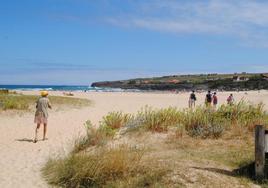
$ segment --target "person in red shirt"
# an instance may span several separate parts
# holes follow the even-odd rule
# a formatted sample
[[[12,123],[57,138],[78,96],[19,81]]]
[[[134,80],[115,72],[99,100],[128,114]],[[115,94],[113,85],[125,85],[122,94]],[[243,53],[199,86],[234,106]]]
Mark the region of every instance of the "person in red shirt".
[[[229,105],[233,105],[234,103],[234,99],[233,94],[229,94],[231,95],[227,98],[227,104]]]

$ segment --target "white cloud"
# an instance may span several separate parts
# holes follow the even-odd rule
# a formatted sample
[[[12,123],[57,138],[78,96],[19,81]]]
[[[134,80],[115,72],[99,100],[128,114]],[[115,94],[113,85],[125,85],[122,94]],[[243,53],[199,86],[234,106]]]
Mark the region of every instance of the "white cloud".
[[[268,1],[256,0],[220,0],[196,1],[191,0],[187,1],[173,0],[149,0],[147,1],[131,1],[130,6],[135,5],[135,11],[129,12],[126,11],[125,14],[115,15],[111,15],[106,21],[111,24],[119,26],[144,28],[152,30],[184,34],[202,34],[225,35],[238,38],[248,44],[264,47],[268,47]]]

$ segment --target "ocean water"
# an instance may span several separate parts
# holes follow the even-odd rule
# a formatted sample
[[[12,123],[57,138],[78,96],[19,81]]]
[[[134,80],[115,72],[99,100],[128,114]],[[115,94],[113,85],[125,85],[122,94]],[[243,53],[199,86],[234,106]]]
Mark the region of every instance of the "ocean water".
[[[25,90],[23,91],[32,90],[40,90],[57,91],[105,91],[107,92],[112,91],[110,92],[122,91],[122,89],[103,88],[94,87],[77,85],[78,86],[71,85],[73,86],[64,85],[60,86],[62,85],[0,85],[0,89],[18,90]]]

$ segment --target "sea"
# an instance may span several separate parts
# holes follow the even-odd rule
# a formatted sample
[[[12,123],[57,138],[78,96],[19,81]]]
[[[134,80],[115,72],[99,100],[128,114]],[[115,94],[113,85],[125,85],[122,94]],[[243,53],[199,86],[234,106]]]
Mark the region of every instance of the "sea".
[[[106,88],[94,87],[82,85],[0,85],[0,89],[17,90],[27,91],[28,90],[35,90],[40,91],[38,90],[56,91],[79,91],[88,92],[92,91],[103,92],[118,92],[125,91],[125,90],[118,88]]]

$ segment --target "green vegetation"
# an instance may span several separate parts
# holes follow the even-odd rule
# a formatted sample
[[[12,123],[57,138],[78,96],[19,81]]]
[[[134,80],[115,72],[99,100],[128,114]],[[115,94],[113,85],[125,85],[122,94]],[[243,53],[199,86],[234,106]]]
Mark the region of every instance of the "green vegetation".
[[[154,109],[147,107],[140,110],[136,115],[126,114],[119,112],[114,112],[110,113],[101,120],[98,128],[94,128],[90,121],[85,122],[86,131],[86,135],[77,139],[72,151],[67,157],[50,159],[43,169],[43,174],[45,178],[50,184],[63,187],[177,187],[182,187],[187,186],[187,180],[192,178],[197,179],[197,186],[210,186],[214,187],[223,186],[234,186],[235,183],[240,185],[250,186],[252,182],[243,170],[247,166],[254,160],[254,144],[252,135],[252,131],[255,124],[261,123],[267,125],[268,121],[267,115],[263,108],[263,104],[254,105],[242,101],[231,106],[223,105],[217,111],[211,108],[199,107],[192,109],[179,110],[175,108],[159,109]],[[121,134],[122,130],[126,130],[122,141],[113,139],[115,135]],[[239,179],[235,182],[230,182],[229,176]],[[124,137],[130,140],[126,146]],[[204,173],[214,175],[201,175]],[[130,132],[135,134],[125,134]],[[168,135],[163,137],[159,135]]]
[[[158,169],[148,171],[148,168],[141,164],[141,159],[144,152],[142,149],[136,149],[125,145],[121,145],[113,148],[102,148],[92,153],[88,153],[70,154],[67,158],[50,160],[48,162],[43,170],[43,174],[50,184],[68,188],[85,187],[134,187],[146,185],[147,186],[156,184],[161,177],[163,170],[158,171]]]
[[[104,127],[108,127],[112,129],[118,129],[125,125],[128,121],[132,118],[131,115],[127,114],[123,114],[122,112],[110,112],[109,114],[105,116],[101,122],[101,126]]]
[[[141,125],[141,127],[143,127],[147,130],[149,130],[155,132],[166,132],[168,129],[168,127],[175,126],[181,122],[182,117],[182,113],[175,108],[170,108],[157,110],[150,108],[146,107],[139,112],[138,113],[135,118],[138,119],[142,120]]]
[[[88,120],[85,124],[86,131],[86,135],[85,136],[81,136],[75,140],[74,147],[72,153],[77,153],[84,150],[89,147],[92,146],[102,146],[106,144],[108,140],[109,140],[114,136],[115,132],[116,131],[111,128],[106,126],[101,125],[98,129],[94,128],[93,127],[92,123]]]
[[[159,77],[149,78],[139,78],[130,80],[97,82],[92,84],[93,87],[101,87],[116,88],[129,89],[152,90],[193,90],[191,89],[202,90],[214,89],[225,90],[249,90],[268,89],[268,75],[264,73],[238,73],[233,74],[210,74],[188,75],[175,75]]]
[[[18,94],[13,92],[0,92],[0,110],[29,110],[34,109],[36,100],[40,97],[39,96]],[[71,98],[67,97],[53,96],[49,96],[50,101],[54,107],[61,107],[70,105],[76,108],[82,106],[86,106],[90,104],[90,101],[85,99]]]
[[[105,129],[108,131],[113,132],[122,127],[143,129],[155,132],[167,132],[169,128],[173,128],[184,129],[189,135],[194,137],[199,136],[203,138],[211,137],[214,138],[219,138],[224,132],[226,130],[239,127],[247,130],[252,131],[256,124],[268,124],[268,116],[264,109],[264,105],[261,103],[256,105],[248,103],[244,101],[241,101],[231,106],[229,105],[222,105],[217,110],[200,106],[192,110],[192,109],[179,110],[175,108],[159,109],[154,109],[146,107],[139,111],[136,115],[124,114],[121,112],[113,112],[104,117],[100,124],[100,129]]]

